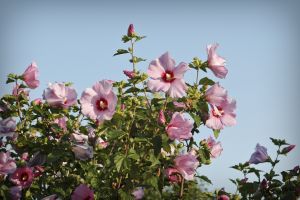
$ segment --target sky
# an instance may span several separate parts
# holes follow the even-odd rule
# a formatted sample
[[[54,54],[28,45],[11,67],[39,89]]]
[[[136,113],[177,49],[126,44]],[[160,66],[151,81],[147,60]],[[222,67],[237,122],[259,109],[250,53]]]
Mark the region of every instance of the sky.
[[[11,92],[12,86],[5,85],[6,75],[10,73],[21,74],[32,61],[36,61],[40,71],[40,87],[30,92],[30,97],[33,99],[41,96],[49,82],[73,82],[79,96],[84,89],[103,79],[120,80],[125,78],[121,70],[131,69],[127,56],[112,57],[116,49],[128,47],[121,42],[121,36],[126,34],[128,25],[133,23],[137,32],[148,37],[136,45],[136,54],[148,60],[137,67],[145,73],[150,61],[168,51],[176,62],[191,62],[195,55],[206,61],[206,45],[216,42],[220,44],[218,53],[227,60],[228,76],[224,79],[216,79],[211,72],[207,74],[201,73],[202,77],[207,75],[217,81],[229,91],[229,95],[237,100],[237,126],[225,128],[218,139],[222,142],[223,150],[221,157],[215,159],[211,165],[200,168],[197,173],[207,175],[215,184],[208,189],[225,187],[228,191],[236,191],[229,179],[242,176],[229,167],[235,164],[247,161],[258,143],[267,147],[270,155],[274,157],[275,150],[268,137],[280,138],[298,146],[288,156],[283,158],[277,170],[291,169],[300,163],[300,139],[298,125],[300,107],[298,54],[299,50],[300,16],[298,10],[300,3],[295,0],[219,1],[220,0],[204,1],[191,0],[187,1],[166,0],[162,1],[140,1],[136,0],[120,1],[39,1],[35,0],[19,1],[0,0],[0,95]],[[198,138],[203,139],[212,134],[211,130],[201,126]],[[191,70],[184,75],[187,82],[193,82],[196,76]],[[266,163],[258,167],[263,170],[270,169]]]

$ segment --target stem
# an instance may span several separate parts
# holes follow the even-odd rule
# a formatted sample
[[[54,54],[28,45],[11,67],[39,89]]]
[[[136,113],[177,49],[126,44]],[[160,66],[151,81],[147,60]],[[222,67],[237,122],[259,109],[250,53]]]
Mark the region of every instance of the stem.
[[[199,69],[197,69],[196,84],[197,86],[198,84],[198,79],[199,73]]]
[[[133,67],[133,71],[135,74],[136,70],[134,59],[134,43],[132,39],[130,40],[131,44],[131,51],[130,52],[132,60]]]
[[[180,199],[182,199],[184,188],[184,179],[182,175],[181,177],[182,181],[181,182],[180,193],[180,197],[179,195]]]
[[[147,97],[145,86],[145,81],[143,84],[143,90],[145,97],[147,101],[148,106],[151,112],[152,108],[151,104],[148,98]]]

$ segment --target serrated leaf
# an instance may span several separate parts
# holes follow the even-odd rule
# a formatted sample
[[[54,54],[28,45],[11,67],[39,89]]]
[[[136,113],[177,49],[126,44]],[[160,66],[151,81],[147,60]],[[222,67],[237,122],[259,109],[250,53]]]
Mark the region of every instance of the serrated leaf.
[[[113,56],[124,54],[130,53],[128,52],[130,51],[123,49],[118,49],[117,51]]]
[[[216,83],[214,81],[206,77],[202,78],[199,82],[199,85],[213,85]]]
[[[130,158],[134,160],[139,160],[139,156],[134,149],[130,149],[128,153],[128,158]]]

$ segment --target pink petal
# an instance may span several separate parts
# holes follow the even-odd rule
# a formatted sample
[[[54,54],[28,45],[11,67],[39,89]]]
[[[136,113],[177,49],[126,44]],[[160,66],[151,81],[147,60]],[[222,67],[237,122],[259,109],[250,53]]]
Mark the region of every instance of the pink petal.
[[[206,121],[206,125],[207,127],[212,129],[214,130],[218,130],[223,129],[223,124],[222,124],[220,119],[216,117],[214,117],[211,113],[210,116],[208,120]]]
[[[147,71],[147,75],[148,74],[150,78],[157,79],[161,78],[162,74],[166,71],[165,70],[161,65],[158,59],[156,59],[151,62]]]
[[[186,85],[183,79],[175,79],[171,84],[170,89],[169,87],[168,94],[171,96],[169,97],[176,98],[180,98],[186,95],[187,86]]]
[[[175,66],[175,62],[170,56],[168,52],[165,53],[161,56],[159,58],[159,62],[160,62],[162,67],[166,70],[170,71],[174,71],[173,70]]]
[[[225,113],[221,118],[222,123],[226,126],[232,126],[236,125],[236,120],[234,115],[233,114],[229,114]]]
[[[189,69],[187,64],[183,62],[182,62],[173,70],[174,76],[174,78],[179,78],[179,79],[183,78],[185,72]]]
[[[148,80],[148,84],[147,82],[148,87],[151,91],[158,92],[162,91],[165,92],[169,90],[171,84],[167,82],[165,82],[159,79],[152,79]]]
[[[211,69],[215,76],[222,79],[225,78],[228,72],[228,70],[225,66],[221,66],[213,65],[209,67]]]

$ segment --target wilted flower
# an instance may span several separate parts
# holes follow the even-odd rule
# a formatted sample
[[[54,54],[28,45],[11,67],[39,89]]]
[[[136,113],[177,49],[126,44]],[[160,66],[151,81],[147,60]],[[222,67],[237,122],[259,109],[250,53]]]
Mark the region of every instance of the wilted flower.
[[[75,155],[75,158],[85,161],[86,160],[93,158],[93,148],[91,146],[87,145],[76,145],[72,147],[72,150]]]
[[[22,196],[22,187],[20,186],[14,186],[10,188],[9,189],[9,193],[12,200],[20,200]]]
[[[212,158],[216,158],[220,156],[220,155],[223,150],[222,146],[220,142],[216,142],[212,137],[209,137],[207,140],[207,144],[210,150],[211,156]]]
[[[218,44],[212,44],[207,46],[208,62],[208,68],[210,68],[216,77],[221,78],[225,78],[228,72],[229,71],[225,68],[225,64],[226,60],[218,55],[216,52],[216,50],[218,46]]]
[[[92,119],[96,120],[96,119],[100,121],[109,120],[113,117],[117,103],[117,98],[112,89],[113,86],[111,82],[106,80],[101,80],[103,81],[98,82],[91,88],[87,88],[82,94],[80,101],[82,105],[82,113]]]
[[[15,135],[16,125],[16,121],[12,118],[11,117],[1,120],[0,121],[0,137],[9,136],[9,137],[13,137],[14,133]]]
[[[228,97],[227,94],[227,90],[225,90],[221,85],[220,87],[219,83],[216,83],[208,89],[205,94],[205,97],[209,104],[218,106],[222,104],[227,101]]]
[[[141,187],[137,187],[132,193],[133,197],[134,195],[135,200],[139,200],[143,198],[144,194],[144,189]]]
[[[73,105],[77,102],[77,94],[75,90],[69,86],[64,85],[66,84],[60,83],[56,83],[52,84],[50,83],[48,88],[44,90],[43,96],[47,103],[52,106],[55,107],[67,108]]]
[[[281,153],[283,154],[287,154],[288,153],[295,148],[296,145],[290,145],[288,146],[284,148],[283,148]]]
[[[17,167],[14,159],[10,157],[10,152],[5,152],[7,153],[1,152],[0,153],[0,175],[2,174],[6,175],[4,174],[9,174],[13,173],[16,169]]]
[[[38,87],[40,83],[39,80],[37,80],[39,72],[37,66],[35,62],[32,62],[28,67],[23,74],[23,79],[29,88],[34,89]]]
[[[21,94],[22,93],[27,96],[29,95],[29,91],[25,90],[24,88],[20,88],[20,85],[18,84],[16,84],[13,89],[12,94],[12,95],[17,96]]]
[[[177,169],[173,168],[167,168],[165,171],[165,175],[167,176],[169,181],[175,183],[181,182],[181,177],[180,173]]]
[[[134,71],[124,70],[123,69],[123,73],[130,79],[131,79],[135,77],[135,75]]]
[[[250,164],[258,164],[266,161],[269,157],[267,153],[267,149],[263,146],[262,147],[259,143],[258,145],[257,143],[255,151],[251,156],[251,157],[249,161]]]
[[[151,91],[155,92],[159,92],[161,91],[166,92],[171,96],[169,97],[178,98],[185,96],[186,94],[187,87],[183,79],[184,73],[188,70],[188,66],[186,63],[182,62],[176,67],[175,66],[175,62],[170,56],[168,52],[167,52],[157,59],[152,61],[150,64],[147,72],[151,79],[148,82],[148,87]]]
[[[76,143],[79,144],[83,144],[87,142],[88,142],[88,136],[80,133],[72,133],[71,136],[71,140]]]
[[[45,171],[43,167],[38,165],[37,165],[33,167],[33,171],[34,177],[39,177],[37,176],[43,175],[41,174]]]
[[[212,109],[211,109],[209,117],[206,121],[205,125],[209,128],[213,129],[214,130],[219,130],[224,128],[224,126],[232,126],[236,124],[236,118],[235,120],[236,114],[233,112],[235,112],[236,106],[236,101],[232,99],[228,99],[226,100],[228,101],[224,102],[218,106],[214,105],[212,105]]]
[[[32,169],[28,167],[22,167],[22,168],[15,169],[17,170],[10,176],[10,181],[16,185],[18,186],[22,186],[22,188],[26,188],[30,186],[32,182],[34,177]]]
[[[186,154],[184,155],[180,155],[176,157],[174,161],[175,165],[175,168],[180,172],[184,179],[189,180],[193,180],[196,170],[199,164],[199,161],[198,161],[196,156],[191,154]]]
[[[171,140],[177,139],[178,140],[190,139],[192,136],[192,135],[191,131],[193,127],[193,123],[191,120],[187,119],[184,118],[183,114],[182,114],[179,112],[175,112],[173,115],[171,120],[169,124],[167,125],[166,130],[168,135]]]
[[[71,195],[71,200],[94,200],[94,194],[93,190],[91,190],[88,186],[84,184],[80,184],[73,192],[72,197]]]
[[[159,115],[158,122],[161,124],[165,124],[166,120],[164,113],[164,111],[162,110],[159,111]]]

